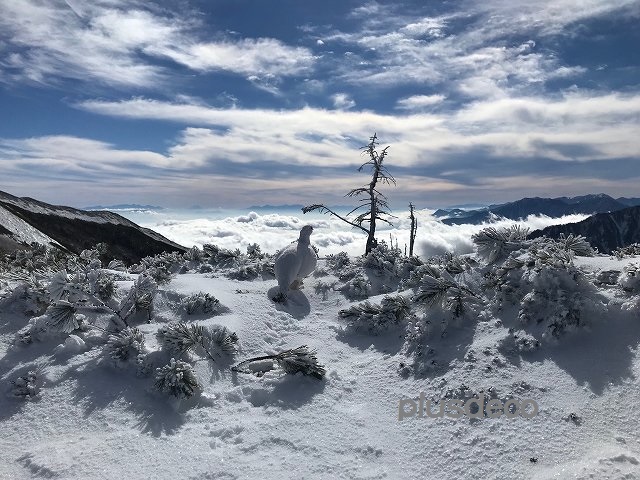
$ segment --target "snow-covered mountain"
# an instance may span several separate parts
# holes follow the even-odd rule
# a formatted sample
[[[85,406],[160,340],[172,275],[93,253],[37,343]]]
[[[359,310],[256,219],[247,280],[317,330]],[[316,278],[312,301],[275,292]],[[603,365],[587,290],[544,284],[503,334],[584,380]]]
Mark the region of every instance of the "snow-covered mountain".
[[[550,226],[532,233],[530,237],[535,238],[542,236],[557,238],[562,234],[566,235],[571,234],[584,236],[592,246],[603,252],[609,253],[614,249],[636,243],[640,243],[640,205],[608,213],[600,213],[587,218],[581,222]]]
[[[13,251],[21,245],[33,242],[57,246],[75,253],[91,247],[98,243],[106,243],[109,247],[109,255],[130,263],[138,262],[144,256],[153,255],[166,251],[185,251],[185,248],[149,229],[144,228],[115,213],[106,211],[85,211],[69,207],[51,205],[28,197],[20,198],[0,191],[0,248]]]
[[[516,201],[498,205],[491,205],[482,209],[466,211],[454,210],[449,214],[449,218],[444,218],[443,223],[450,225],[457,224],[480,224],[487,221],[496,216],[514,220],[525,218],[530,215],[545,215],[549,217],[556,218],[572,214],[591,214],[617,211],[629,207],[628,203],[622,201],[622,199],[615,199],[603,193],[573,197],[543,198],[538,197],[521,199]],[[444,216],[444,210],[438,210],[439,216]],[[633,202],[635,199],[623,199],[629,202]]]
[[[83,207],[83,210],[88,210],[92,211],[99,210],[107,210],[111,211],[116,210],[130,210],[155,211],[164,210],[164,208],[160,206],[151,205],[131,204],[116,204],[114,205],[100,205]]]

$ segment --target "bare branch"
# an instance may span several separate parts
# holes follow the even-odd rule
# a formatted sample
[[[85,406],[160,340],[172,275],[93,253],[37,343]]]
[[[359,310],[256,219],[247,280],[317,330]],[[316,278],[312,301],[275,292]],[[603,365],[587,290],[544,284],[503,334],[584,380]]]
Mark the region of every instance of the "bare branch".
[[[312,211],[319,210],[320,212],[325,214],[328,213],[335,216],[345,222],[353,226],[362,230],[366,233],[369,231],[360,225],[356,224],[338,214],[327,207],[321,204],[314,204],[312,205],[306,206],[302,208],[303,213],[307,213]]]

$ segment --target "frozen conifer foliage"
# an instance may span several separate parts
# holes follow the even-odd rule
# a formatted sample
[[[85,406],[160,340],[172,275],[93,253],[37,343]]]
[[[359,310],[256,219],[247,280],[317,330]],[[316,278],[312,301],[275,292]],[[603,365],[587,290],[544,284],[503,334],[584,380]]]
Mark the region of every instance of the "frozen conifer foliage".
[[[161,368],[157,368],[155,378],[155,387],[162,392],[167,393],[179,398],[187,398],[199,392],[203,388],[198,380],[191,366],[185,362],[171,358],[170,363]]]
[[[141,331],[137,328],[128,327],[119,332],[111,335],[110,335],[105,348],[106,352],[110,358],[114,360],[125,361],[131,358],[135,358],[143,351],[145,339]]]
[[[321,380],[326,372],[325,368],[317,362],[316,352],[311,350],[305,345],[293,349],[284,351],[274,355],[267,355],[251,358],[243,361],[231,368],[234,371],[248,373],[264,372],[258,369],[252,370],[248,368],[251,363],[267,360],[274,360],[286,373],[295,374],[299,372],[305,375],[309,375]]]

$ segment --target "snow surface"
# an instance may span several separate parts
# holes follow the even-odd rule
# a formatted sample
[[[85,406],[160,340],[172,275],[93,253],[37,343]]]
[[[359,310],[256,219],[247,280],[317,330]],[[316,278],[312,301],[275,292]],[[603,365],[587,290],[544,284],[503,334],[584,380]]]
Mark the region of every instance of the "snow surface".
[[[65,341],[52,339],[22,347],[7,346],[25,320],[21,314],[0,313],[0,373],[2,386],[40,364],[43,368],[44,384],[37,398],[26,402],[6,395],[0,398],[0,479],[52,478],[79,479],[107,478],[262,479],[304,478],[315,479],[478,479],[640,479],[640,447],[637,410],[640,387],[640,325],[637,312],[610,316],[589,329],[569,334],[556,344],[487,371],[482,349],[494,349],[507,330],[494,318],[463,326],[435,345],[441,369],[424,378],[404,377],[397,372],[406,358],[398,352],[403,341],[395,336],[342,335],[337,311],[352,304],[339,292],[315,293],[312,278],[304,290],[291,293],[289,306],[275,305],[266,294],[277,281],[240,281],[189,272],[178,276],[161,289],[153,324],[143,324],[138,328],[152,335],[163,322],[178,319],[166,303],[178,294],[210,292],[230,311],[220,316],[200,318],[203,325],[221,324],[238,333],[242,350],[235,360],[277,352],[305,344],[314,349],[328,373],[324,381],[274,370],[261,377],[232,373],[227,366],[199,360],[195,371],[206,386],[200,398],[178,401],[156,392],[131,370],[104,365],[95,329]],[[516,398],[533,398],[541,407],[534,419],[398,418],[398,402],[402,397],[416,399],[421,391],[437,397],[448,388],[457,388],[463,383],[475,391],[494,387],[501,393],[515,392]],[[580,259],[581,265],[621,270],[620,262],[612,258]],[[464,360],[470,349],[477,352],[477,361]],[[571,412],[580,416],[580,423],[566,419]],[[379,304],[381,296],[369,299]]]
[[[20,242],[24,242],[28,244],[35,242],[45,245],[54,244],[58,245],[58,243],[26,222],[4,208],[5,207],[0,206],[0,225],[14,234],[14,240]]]

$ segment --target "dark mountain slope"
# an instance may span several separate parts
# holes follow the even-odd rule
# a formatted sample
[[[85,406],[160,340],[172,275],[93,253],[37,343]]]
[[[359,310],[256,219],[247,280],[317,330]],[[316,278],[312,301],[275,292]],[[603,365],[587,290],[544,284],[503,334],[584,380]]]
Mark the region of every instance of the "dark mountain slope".
[[[76,254],[99,243],[107,243],[109,256],[123,260],[127,263],[138,263],[142,257],[168,251],[185,251],[186,249],[151,230],[142,227],[115,213],[104,211],[93,211],[89,212],[68,207],[51,205],[31,198],[21,198],[0,192],[0,206],[5,212],[3,229],[12,240],[24,243],[28,237],[24,231],[25,223],[44,236],[48,237],[64,248]]]
[[[561,233],[566,235],[571,234],[585,236],[593,247],[604,253],[611,253],[614,249],[636,243],[640,243],[640,206],[635,206],[613,212],[596,214],[580,222],[553,226],[532,232],[530,238],[536,238],[544,235],[553,238],[558,238]]]

